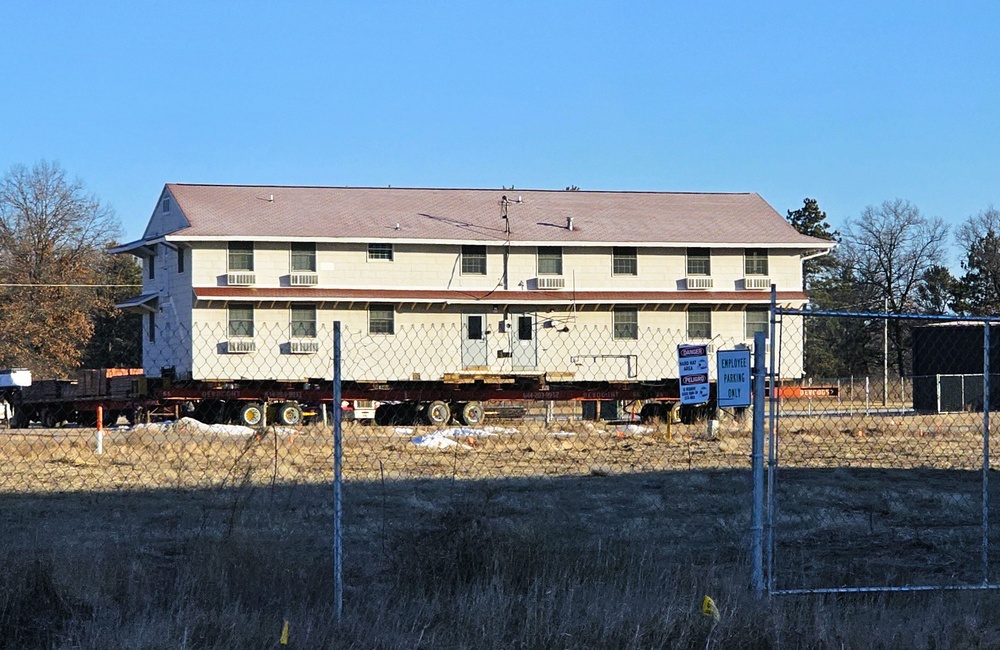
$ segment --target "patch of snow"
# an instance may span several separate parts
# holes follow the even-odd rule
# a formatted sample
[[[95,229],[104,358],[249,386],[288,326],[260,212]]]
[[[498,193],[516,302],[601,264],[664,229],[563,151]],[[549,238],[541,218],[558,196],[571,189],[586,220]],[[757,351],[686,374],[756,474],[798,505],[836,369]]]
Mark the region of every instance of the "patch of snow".
[[[455,447],[459,447],[467,450],[472,448],[457,442],[436,432],[432,434],[412,438],[411,441],[415,445],[431,449],[445,449]]]

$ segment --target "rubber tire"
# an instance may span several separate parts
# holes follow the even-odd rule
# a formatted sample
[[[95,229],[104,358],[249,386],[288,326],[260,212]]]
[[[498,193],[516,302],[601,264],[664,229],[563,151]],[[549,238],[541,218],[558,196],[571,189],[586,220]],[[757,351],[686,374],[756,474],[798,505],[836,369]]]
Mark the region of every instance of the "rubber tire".
[[[481,402],[475,401],[464,403],[461,407],[459,416],[461,421],[464,425],[475,427],[481,425],[485,419],[485,411]]]
[[[277,418],[277,422],[284,426],[297,426],[301,424],[303,419],[302,409],[296,402],[285,402],[279,406]]]
[[[251,427],[256,427],[261,425],[264,420],[264,408],[260,404],[251,402],[242,405],[239,410],[238,417],[238,423],[244,426]]]
[[[42,409],[41,416],[40,416],[42,427],[47,429],[58,428],[61,421],[60,413],[57,410],[49,408]]]
[[[451,409],[447,402],[436,400],[427,404],[425,411],[425,419],[431,425],[447,425],[451,420]]]

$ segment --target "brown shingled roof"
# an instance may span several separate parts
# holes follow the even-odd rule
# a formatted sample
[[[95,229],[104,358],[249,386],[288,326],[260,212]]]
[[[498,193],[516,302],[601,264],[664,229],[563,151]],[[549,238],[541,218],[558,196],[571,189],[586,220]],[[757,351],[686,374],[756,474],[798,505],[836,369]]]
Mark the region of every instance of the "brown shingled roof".
[[[719,244],[827,248],[833,244],[799,234],[756,193],[676,193],[478,189],[434,189],[236,186],[170,184],[166,185],[191,225],[172,233],[171,239],[239,236],[246,239],[280,239],[284,238],[501,242],[505,237],[500,205],[501,196],[508,196],[511,242],[682,244]],[[567,228],[567,217],[573,217],[573,231]]]

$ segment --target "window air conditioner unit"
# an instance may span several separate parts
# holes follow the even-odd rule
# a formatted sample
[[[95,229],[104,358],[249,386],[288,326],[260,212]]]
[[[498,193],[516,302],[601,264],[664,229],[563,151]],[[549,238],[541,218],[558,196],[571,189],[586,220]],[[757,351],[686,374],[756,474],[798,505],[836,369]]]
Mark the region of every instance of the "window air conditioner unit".
[[[319,350],[319,341],[313,340],[292,340],[290,343],[290,353],[295,354],[308,354],[317,353]]]
[[[565,279],[562,277],[555,277],[551,276],[549,277],[540,277],[536,279],[536,285],[538,290],[548,290],[565,289]]]
[[[688,290],[697,289],[713,289],[713,279],[710,277],[700,276],[686,277],[686,287]]]
[[[744,288],[748,290],[766,290],[770,289],[771,283],[770,279],[766,277],[746,277],[744,280]]]
[[[290,286],[310,286],[318,284],[318,273],[308,272],[299,272],[290,274],[290,280],[289,282]]]
[[[227,276],[227,286],[249,286],[255,284],[255,274],[251,272],[230,272]]]
[[[227,345],[226,350],[228,354],[243,354],[250,353],[255,351],[255,341],[252,339],[232,339],[227,341]]]

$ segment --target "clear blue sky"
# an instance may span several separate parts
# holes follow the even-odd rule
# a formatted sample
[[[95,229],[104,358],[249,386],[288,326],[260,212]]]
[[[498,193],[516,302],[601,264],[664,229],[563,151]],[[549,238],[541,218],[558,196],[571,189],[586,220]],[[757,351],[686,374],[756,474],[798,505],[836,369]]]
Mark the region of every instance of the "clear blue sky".
[[[997,44],[1000,2],[713,2],[594,3],[590,2],[99,2],[6,0],[0,7],[0,170],[45,159],[58,162],[116,210],[128,241],[139,237],[164,182],[202,183],[547,188],[758,192],[782,214],[814,196],[837,227],[869,205],[900,196],[954,225],[1000,199],[1000,48]]]

